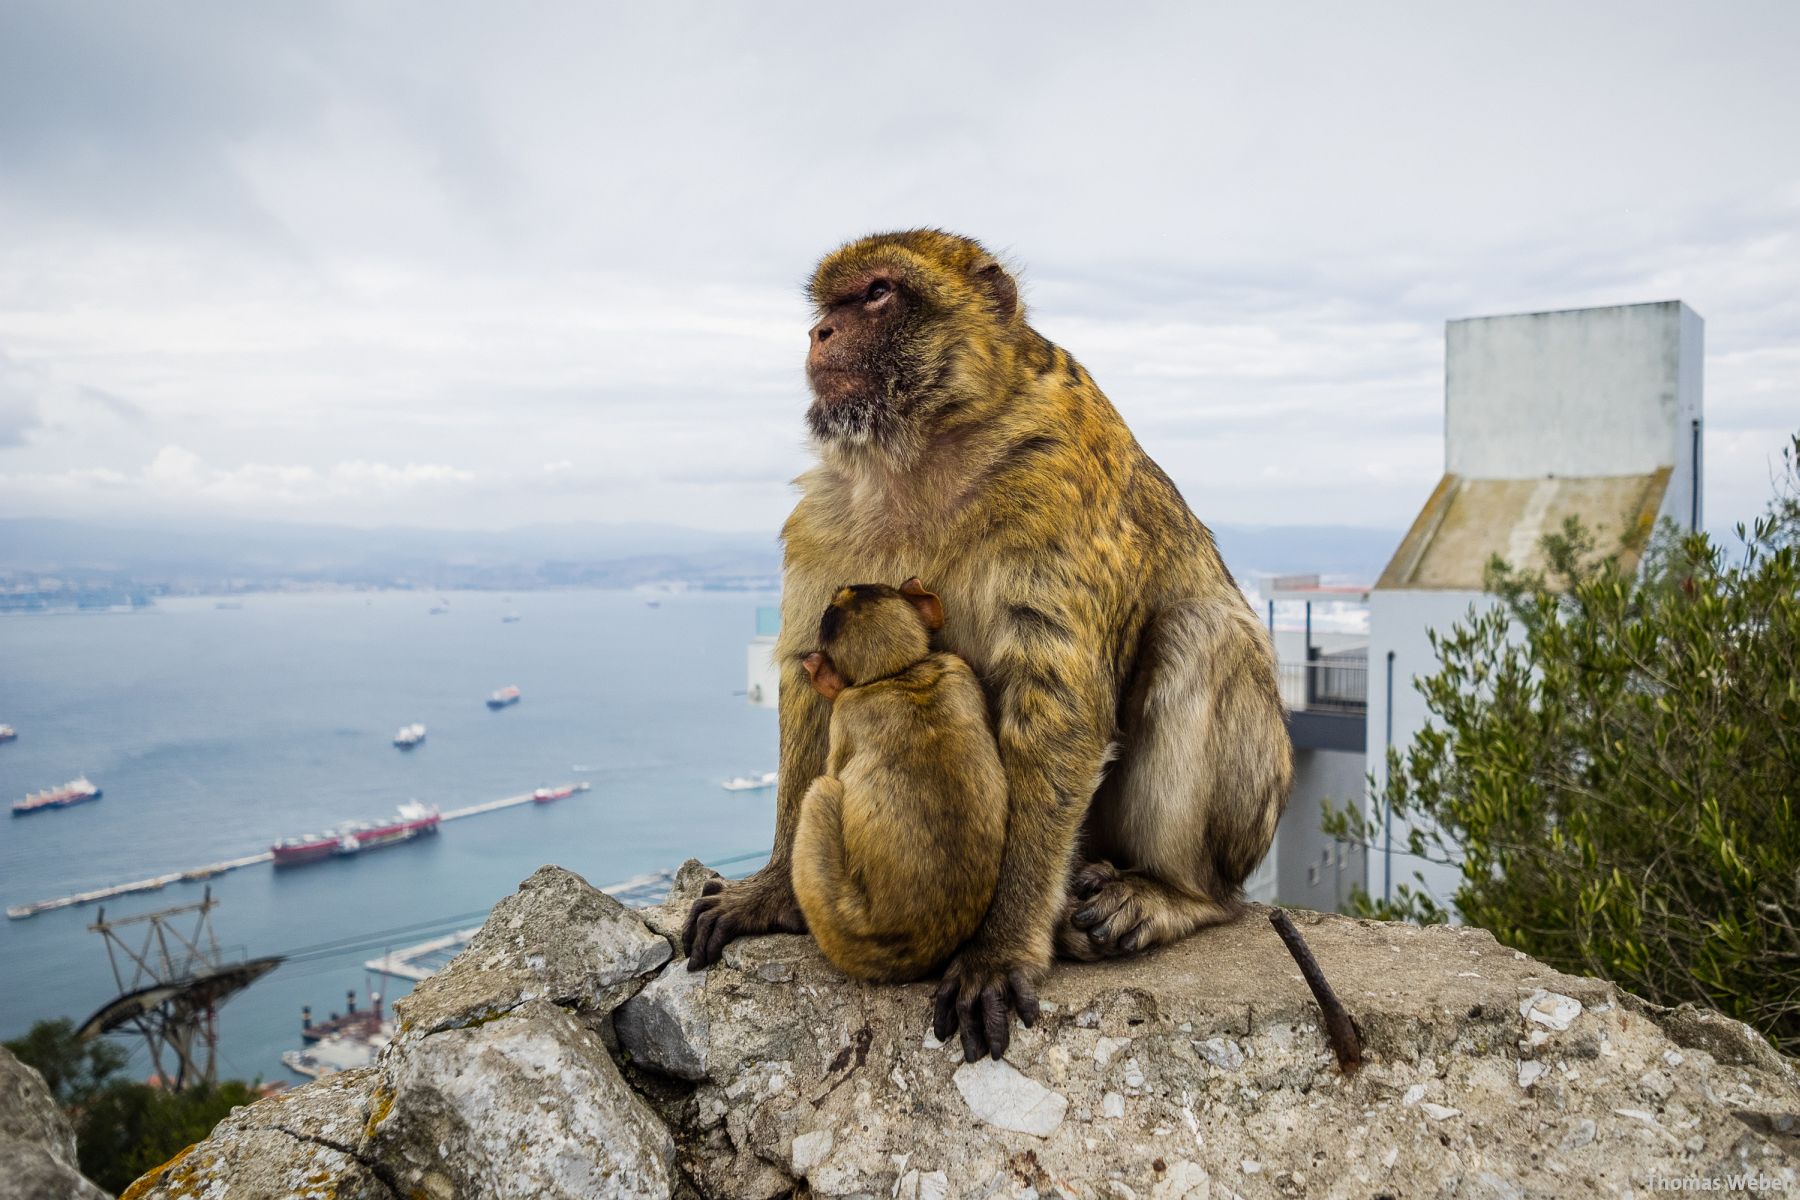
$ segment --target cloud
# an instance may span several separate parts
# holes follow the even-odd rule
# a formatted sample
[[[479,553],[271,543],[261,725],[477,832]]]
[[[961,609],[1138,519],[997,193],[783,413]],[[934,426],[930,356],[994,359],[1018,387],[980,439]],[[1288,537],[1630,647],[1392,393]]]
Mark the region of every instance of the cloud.
[[[27,433],[41,425],[41,415],[38,403],[36,386],[28,377],[4,356],[0,354],[0,448],[23,445]]]
[[[443,464],[423,463],[394,464],[361,460],[342,461],[322,470],[306,464],[245,463],[229,468],[213,467],[184,447],[173,445],[162,447],[138,472],[128,474],[107,468],[76,468],[58,472],[0,474],[0,495],[10,494],[21,499],[104,490],[136,510],[193,515],[222,506],[263,515],[322,507],[367,505],[417,495],[441,494],[481,483],[479,472]]]
[[[1800,159],[1789,146],[1800,84],[1788,61],[1800,8],[1755,2],[1708,14],[1706,56],[1681,12],[1550,5],[1308,14],[1184,5],[913,6],[901,18],[779,0],[754,8],[551,4],[526,23],[460,5],[324,3],[286,11],[204,0],[186,21],[39,2],[0,9],[0,342],[25,384],[0,362],[0,464],[16,502],[62,512],[238,503],[321,520],[395,517],[454,526],[588,517],[773,528],[793,500],[784,482],[804,467],[801,283],[819,253],[870,228],[936,223],[978,234],[1020,267],[1035,323],[1084,361],[1203,516],[1214,521],[1406,523],[1441,470],[1443,323],[1448,317],[1680,297],[1706,316],[1709,511],[1754,512],[1800,393]]]

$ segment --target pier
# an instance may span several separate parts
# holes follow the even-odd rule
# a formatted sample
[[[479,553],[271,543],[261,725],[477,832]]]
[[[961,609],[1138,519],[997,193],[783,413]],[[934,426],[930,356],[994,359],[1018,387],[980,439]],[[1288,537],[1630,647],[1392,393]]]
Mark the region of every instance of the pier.
[[[530,803],[536,799],[537,790],[520,795],[513,796],[442,812],[440,816],[441,821],[446,822],[483,814]],[[588,791],[591,786],[587,781],[566,786],[576,793]]]
[[[455,931],[366,961],[362,964],[369,971],[415,982],[422,981],[441,969],[472,939],[479,927]],[[599,889],[629,908],[641,908],[659,904],[668,898],[675,879],[675,872],[669,868],[636,876]],[[743,864],[748,861],[766,859],[767,852],[752,852],[717,861],[712,865],[717,868]],[[731,877],[738,877],[742,872],[733,872]]]
[[[139,880],[81,892],[66,896],[7,908],[6,917],[16,920],[59,909],[101,902],[120,896],[159,890],[172,883],[206,880],[224,873],[272,861],[272,853],[266,850],[258,853]],[[537,798],[539,788],[526,793],[440,812],[440,823],[475,816],[531,803]],[[588,782],[564,785],[573,794],[591,790]]]
[[[369,971],[415,982],[428,978],[445,965],[469,942],[478,930],[479,926],[436,937],[368,960],[363,965]],[[628,879],[599,889],[631,908],[641,908],[660,903],[668,897],[676,874],[671,870],[659,870]]]

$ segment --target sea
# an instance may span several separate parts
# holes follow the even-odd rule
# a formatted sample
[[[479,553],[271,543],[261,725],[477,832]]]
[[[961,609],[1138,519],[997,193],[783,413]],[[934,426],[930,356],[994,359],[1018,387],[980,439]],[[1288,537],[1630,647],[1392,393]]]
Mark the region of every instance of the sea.
[[[0,748],[0,801],[86,774],[105,795],[79,807],[0,820],[0,906],[23,904],[258,853],[279,838],[386,815],[413,799],[446,810],[576,781],[592,787],[554,803],[523,805],[443,824],[438,834],[348,857],[277,869],[267,863],[104,902],[107,922],[214,897],[210,928],[223,961],[279,954],[289,960],[220,1007],[217,1019],[220,1078],[301,1081],[280,1063],[281,1051],[299,1047],[302,1005],[321,1018],[378,989],[389,1004],[411,985],[367,972],[366,960],[473,924],[541,864],[560,864],[601,887],[697,858],[742,874],[766,854],[775,824],[773,791],[725,791],[722,780],[776,767],[777,715],[745,700],[747,649],[767,593],[568,591],[515,593],[386,591],[164,598],[143,611],[0,616],[0,719],[20,735]],[[20,1036],[37,1020],[66,1016],[78,1024],[135,982],[128,962],[115,978],[104,937],[90,929],[102,906],[87,904],[0,923],[0,1041]],[[426,742],[408,752],[391,745],[397,729],[414,721],[428,726]],[[509,684],[521,689],[521,703],[491,712],[485,696]],[[147,1052],[125,1037],[134,1075],[150,1074]],[[117,930],[135,949],[151,926],[141,922]],[[171,927],[192,935],[198,913],[171,918]]]

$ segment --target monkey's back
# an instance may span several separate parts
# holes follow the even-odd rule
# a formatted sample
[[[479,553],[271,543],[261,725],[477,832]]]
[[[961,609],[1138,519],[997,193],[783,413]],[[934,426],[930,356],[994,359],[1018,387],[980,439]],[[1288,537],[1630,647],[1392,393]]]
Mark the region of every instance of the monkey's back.
[[[807,909],[809,924],[826,955],[847,972],[873,979],[915,979],[941,963],[979,927],[995,889],[1006,829],[1006,784],[982,689],[966,662],[952,654],[935,653],[896,676],[843,692],[832,714],[828,773],[842,785],[841,827],[847,886],[861,893],[852,919],[842,919],[846,906],[816,903]]]

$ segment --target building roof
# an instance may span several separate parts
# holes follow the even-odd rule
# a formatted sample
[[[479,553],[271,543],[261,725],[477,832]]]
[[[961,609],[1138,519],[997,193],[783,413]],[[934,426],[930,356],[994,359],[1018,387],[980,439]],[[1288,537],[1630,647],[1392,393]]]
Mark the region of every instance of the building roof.
[[[1615,546],[1622,534],[1647,535],[1654,523],[1672,472],[1665,467],[1643,474],[1584,477],[1546,477],[1531,479],[1469,479],[1450,472],[1443,476],[1375,586],[1377,590],[1482,590],[1487,563],[1497,555],[1516,568],[1541,569],[1545,564],[1540,543],[1544,535],[1558,531],[1567,517],[1579,517],[1602,549]],[[1635,566],[1637,550],[1626,551],[1624,565]]]

